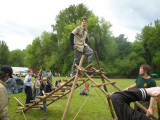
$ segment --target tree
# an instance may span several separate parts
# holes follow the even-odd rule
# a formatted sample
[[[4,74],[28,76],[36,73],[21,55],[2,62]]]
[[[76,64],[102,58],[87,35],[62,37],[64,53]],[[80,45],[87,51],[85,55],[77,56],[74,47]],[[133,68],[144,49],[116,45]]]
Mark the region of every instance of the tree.
[[[28,45],[26,49],[26,55],[24,59],[24,64],[29,67],[31,66],[37,69],[41,69],[44,65],[43,62],[43,58],[41,48],[42,48],[40,38],[38,37],[34,39],[32,43],[32,45]]]
[[[24,67],[24,60],[25,54],[25,50],[22,50],[22,51],[19,49],[11,51],[10,50],[9,57],[9,63],[11,66],[18,67]]]
[[[116,56],[117,52],[116,54],[117,47],[115,41],[111,36],[111,34],[110,30],[111,24],[109,22],[105,21],[105,19],[103,18],[99,19],[99,17],[98,17],[93,14],[92,14],[89,19],[88,22],[87,27],[89,31],[89,43],[93,49],[93,50],[97,51],[98,55],[99,55],[99,59],[103,61],[106,59],[108,59],[113,56]]]
[[[139,36],[139,41],[141,41],[143,46],[144,46],[145,53],[144,56],[145,59],[147,64],[151,65],[153,69],[152,70],[157,73],[158,71],[160,74],[159,64],[159,60],[158,62],[160,55],[159,57],[160,51],[159,53],[160,49],[160,41],[159,43],[160,39],[160,20],[155,20],[154,25],[150,24],[144,27],[142,30],[141,34]]]
[[[1,41],[0,42],[0,66],[3,65],[8,64],[9,52],[9,50],[7,45],[3,40]]]
[[[41,50],[43,58],[44,65],[43,68],[48,69],[53,69],[54,67],[54,71],[56,69],[57,71],[57,66],[56,66],[58,62],[57,63],[58,59],[57,60],[58,56],[58,53],[57,55],[58,49],[58,41],[57,36],[56,34],[44,31],[41,36],[41,48],[42,46]]]
[[[51,69],[55,68],[56,65],[58,60],[57,59],[58,42],[57,35],[49,32],[44,31],[41,36],[42,37],[38,37],[33,40],[32,44],[27,46],[26,51],[26,55],[24,59],[24,61],[25,65],[29,67],[30,66],[31,66],[37,69]]]
[[[40,38],[42,50],[42,54],[47,56],[51,56],[52,52],[57,50],[58,48],[58,42],[57,35],[49,32],[44,31],[41,36]]]
[[[124,37],[124,34],[120,34],[119,36],[115,38],[115,40],[118,46],[118,54],[120,58],[124,58],[126,56],[130,53],[130,42],[127,41],[127,38]]]

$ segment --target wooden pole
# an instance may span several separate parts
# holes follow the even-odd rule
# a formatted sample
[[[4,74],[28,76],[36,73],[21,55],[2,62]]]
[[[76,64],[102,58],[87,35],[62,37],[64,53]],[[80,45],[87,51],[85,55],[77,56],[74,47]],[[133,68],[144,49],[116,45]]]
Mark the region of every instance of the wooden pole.
[[[108,104],[110,109],[111,114],[113,119],[115,119],[115,117],[112,106],[111,102],[110,97],[107,97]],[[96,51],[94,51],[97,63],[99,69],[101,69],[101,67],[99,61],[98,55]],[[105,81],[101,73],[102,84],[103,83],[105,83]],[[108,92],[107,89],[106,85],[104,85],[104,89],[107,93]]]
[[[62,117],[62,120],[65,120],[66,115],[68,111],[72,97],[75,87],[76,83],[77,83],[79,70],[77,69],[75,78],[72,86],[70,94],[68,100],[67,105],[65,109],[64,113]],[[79,65],[79,67],[81,67],[84,59],[84,55],[82,55]]]
[[[25,115],[23,110],[22,109],[23,115],[25,120],[27,120],[27,119]]]
[[[14,97],[14,98],[21,106],[25,106],[23,104],[18,98]]]
[[[90,64],[89,65],[84,68],[87,69],[93,66],[94,65]]]
[[[110,97],[110,94],[100,87],[97,87],[108,97]],[[84,73],[86,76],[87,77],[95,84],[98,84],[86,73]]]
[[[110,84],[115,84],[117,82],[109,82],[107,83],[102,83],[98,84],[100,83],[93,85],[91,86],[93,87],[99,87]]]
[[[120,91],[124,90],[122,89],[118,86],[114,84],[112,84],[114,87]],[[103,73],[102,76],[102,77],[108,81],[109,82],[113,82],[107,78]]]

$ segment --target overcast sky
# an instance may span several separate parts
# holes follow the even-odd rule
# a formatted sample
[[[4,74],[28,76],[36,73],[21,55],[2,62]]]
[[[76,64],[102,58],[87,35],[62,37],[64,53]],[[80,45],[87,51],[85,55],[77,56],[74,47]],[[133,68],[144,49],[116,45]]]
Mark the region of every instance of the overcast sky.
[[[63,10],[73,4],[77,5],[81,3],[85,4],[96,16],[103,17],[113,25],[111,29],[114,36],[118,36],[120,34],[125,34],[125,37],[128,37],[128,41],[134,41],[136,34],[141,32],[142,28],[150,23],[155,21],[156,19],[160,19],[160,0],[103,0],[0,0],[0,40],[4,40],[7,44],[9,46],[9,50],[21,49],[25,49],[28,44],[31,44],[34,39],[42,34],[43,31],[52,32],[51,24],[55,24],[55,19],[56,15],[58,15],[60,10]]]

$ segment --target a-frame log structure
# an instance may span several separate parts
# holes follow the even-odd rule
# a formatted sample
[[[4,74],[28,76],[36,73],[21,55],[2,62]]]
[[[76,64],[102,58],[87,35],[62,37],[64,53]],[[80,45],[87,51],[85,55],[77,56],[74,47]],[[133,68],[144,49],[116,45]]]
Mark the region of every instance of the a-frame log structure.
[[[39,108],[42,109],[43,107],[42,101],[47,101],[47,106],[55,102],[63,97],[68,94],[69,94],[68,102],[67,103],[64,113],[62,117],[62,120],[65,120],[70,104],[74,90],[84,84],[88,81],[90,80],[93,84],[92,87],[97,87],[106,95],[106,99],[108,103],[108,106],[105,107],[109,107],[110,112],[112,116],[113,120],[115,120],[117,119],[112,106],[110,98],[111,93],[108,93],[106,85],[112,85],[112,86],[120,91],[122,91],[122,89],[115,84],[117,82],[113,82],[105,76],[103,70],[100,65],[98,57],[97,52],[95,52],[96,61],[97,61],[98,68],[95,72],[87,70],[93,65],[91,64],[84,68],[82,66],[84,58],[84,55],[82,55],[79,65],[76,65],[77,69],[76,75],[69,79],[64,79],[65,83],[63,85],[56,87],[53,88],[53,91],[49,92],[51,93],[46,93],[46,96],[37,96],[38,100],[31,100],[31,103],[26,105],[22,107],[19,107],[17,112],[25,112],[30,109],[35,109]],[[145,112],[147,112],[147,109],[138,102],[135,102],[139,108],[140,108]],[[98,76],[102,79],[102,83],[97,83],[92,79],[95,77],[96,77]],[[82,79],[78,76],[82,76],[82,75],[86,77]],[[154,116],[150,116],[154,119],[156,120],[158,119]],[[63,90],[66,90],[66,92],[59,92]],[[77,83],[77,81],[82,81],[81,83]],[[72,82],[73,84],[70,83]]]

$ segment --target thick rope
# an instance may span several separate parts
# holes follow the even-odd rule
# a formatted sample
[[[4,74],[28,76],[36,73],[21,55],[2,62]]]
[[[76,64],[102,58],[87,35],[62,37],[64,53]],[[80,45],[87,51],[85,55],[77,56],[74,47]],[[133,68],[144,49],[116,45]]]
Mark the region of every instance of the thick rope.
[[[73,120],[75,120],[82,108],[88,99],[90,95],[89,94],[86,99],[78,111]],[[90,93],[91,94],[93,91],[93,87]]]

